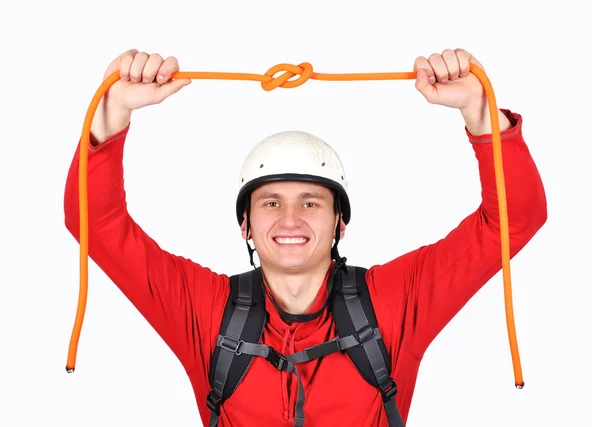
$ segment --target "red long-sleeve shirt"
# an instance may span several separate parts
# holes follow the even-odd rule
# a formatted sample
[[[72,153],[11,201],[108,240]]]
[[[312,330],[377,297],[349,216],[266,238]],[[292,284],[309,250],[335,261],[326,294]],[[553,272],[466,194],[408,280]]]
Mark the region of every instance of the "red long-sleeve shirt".
[[[208,379],[211,355],[214,350],[222,315],[229,291],[229,278],[189,259],[166,252],[133,220],[127,210],[123,174],[123,154],[129,126],[96,146],[88,146],[89,255],[128,298],[169,346],[185,368],[193,387],[202,421],[207,426],[210,414],[205,402],[210,389]],[[479,165],[482,194],[482,204],[446,236],[437,242],[411,251],[385,264],[372,266],[368,272],[367,280],[382,335],[392,360],[392,376],[397,382],[398,392],[395,398],[403,420],[407,419],[420,362],[429,344],[477,291],[501,269],[501,259],[498,206],[490,135],[473,136],[465,129]],[[305,409],[306,427],[341,425],[346,426],[387,426],[387,419],[379,391],[365,382],[346,355],[336,354],[297,365],[306,393]],[[514,126],[501,133],[510,231],[511,257],[519,252],[546,221],[546,201],[544,189],[535,164],[522,137],[522,117],[518,114],[503,110]],[[221,426],[293,426],[297,389],[296,376],[276,370],[264,358],[256,358],[237,391],[221,408]],[[327,310],[315,320],[287,325],[267,297],[266,306],[269,315],[262,342],[287,355],[335,338],[331,313]],[[78,144],[67,178],[64,203],[66,227],[79,242],[78,171],[80,149]],[[322,286],[313,307],[320,308],[326,299],[326,287]]]

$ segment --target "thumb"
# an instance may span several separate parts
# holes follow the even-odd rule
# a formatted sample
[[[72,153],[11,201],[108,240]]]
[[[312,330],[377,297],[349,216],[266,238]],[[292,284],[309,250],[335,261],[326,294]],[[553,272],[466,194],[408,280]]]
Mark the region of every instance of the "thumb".
[[[159,102],[161,102],[168,97],[177,92],[183,87],[188,85],[192,82],[191,79],[174,79],[167,83],[160,86],[159,89]]]
[[[433,85],[429,83],[429,80],[427,74],[424,70],[417,70],[417,76],[415,84],[415,88],[425,97],[428,102],[433,103],[437,97],[437,93],[436,89]]]

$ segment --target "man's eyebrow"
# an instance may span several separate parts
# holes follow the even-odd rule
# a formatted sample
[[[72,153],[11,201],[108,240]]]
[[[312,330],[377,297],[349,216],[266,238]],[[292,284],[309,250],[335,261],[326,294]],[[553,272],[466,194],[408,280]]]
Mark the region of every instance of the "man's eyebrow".
[[[262,192],[264,193],[259,193],[256,198],[257,201],[273,198],[278,199],[282,198],[281,194],[272,192]],[[319,193],[313,192],[305,192],[300,194],[300,198],[304,199],[311,198],[315,198],[323,200],[327,200],[325,196]]]
[[[308,198],[315,198],[323,200],[327,199],[326,198],[325,196],[319,193],[311,192],[305,192],[301,194],[301,198],[305,199]]]
[[[277,193],[269,192],[263,192],[258,194],[256,200],[258,201],[266,199],[275,198],[281,198],[281,195]]]

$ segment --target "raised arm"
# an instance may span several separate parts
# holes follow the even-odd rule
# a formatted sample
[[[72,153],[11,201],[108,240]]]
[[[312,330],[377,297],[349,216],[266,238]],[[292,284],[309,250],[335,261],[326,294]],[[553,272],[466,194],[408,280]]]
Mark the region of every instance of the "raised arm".
[[[438,334],[482,286],[501,269],[500,222],[491,137],[491,126],[485,97],[475,76],[471,74],[461,77],[452,64],[460,65],[460,73],[468,69],[468,60],[476,61],[465,51],[446,51],[443,60],[439,55],[430,57],[427,62],[447,69],[432,71],[422,58],[417,60],[415,68],[425,71],[433,80],[418,80],[416,86],[430,102],[459,108],[465,120],[466,132],[478,163],[483,200],[477,210],[469,215],[449,234],[435,243],[421,247],[381,266],[374,267],[371,273],[376,289],[397,309],[404,324],[406,344],[419,358]],[[540,176],[522,134],[522,116],[507,110],[499,110],[510,241],[511,259],[526,245],[546,221],[546,196]],[[443,80],[447,83],[430,83]]]
[[[99,106],[94,118],[88,150],[88,194],[89,256],[120,289],[164,340],[187,369],[192,367],[199,352],[199,324],[202,320],[197,314],[203,310],[197,306],[212,302],[214,293],[223,283],[223,278],[183,257],[176,256],[164,250],[133,220],[128,211],[123,176],[123,152],[133,110],[152,102],[160,102],[160,87],[155,83],[151,83],[152,87],[138,83],[144,69],[144,77],[153,81],[161,61],[157,58],[147,62],[148,57],[131,51],[118,57],[109,67],[105,77],[121,68],[123,81],[116,82]],[[80,149],[78,145],[67,176],[64,203],[66,228],[80,241],[78,179]],[[163,85],[162,99],[175,92],[187,82],[173,81]],[[177,63],[171,59],[162,70],[168,77]]]

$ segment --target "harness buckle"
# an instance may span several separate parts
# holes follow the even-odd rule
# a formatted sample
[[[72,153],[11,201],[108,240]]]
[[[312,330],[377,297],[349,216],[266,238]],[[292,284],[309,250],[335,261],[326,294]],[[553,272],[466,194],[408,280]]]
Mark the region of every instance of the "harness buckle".
[[[344,295],[358,295],[360,294],[360,290],[355,286],[343,286],[343,285],[339,287],[338,292]]]
[[[353,334],[356,339],[357,339],[358,343],[358,347],[361,347],[364,343],[368,341],[375,336],[375,332],[373,328],[369,325],[366,325],[366,326],[362,328],[354,334]]]
[[[241,346],[244,342],[243,340],[238,340],[234,338],[227,336],[223,336],[220,341],[219,346],[224,349],[234,353],[239,356],[242,353],[239,350]]]
[[[266,355],[266,360],[270,363],[277,369],[281,371],[287,371],[288,360],[284,356],[279,353],[271,346],[269,346],[269,352],[267,356]]]
[[[211,411],[217,415],[220,415],[220,411],[221,399],[217,397],[218,396],[212,391],[207,395],[207,400],[206,402],[207,406]]]
[[[255,305],[257,305],[256,304],[252,298],[238,295],[238,296],[233,299],[233,305],[240,305],[246,307],[251,307]]]
[[[388,378],[386,382],[382,385],[379,388],[382,395],[382,400],[386,403],[392,399],[397,393],[397,388],[396,383],[393,378]]]

